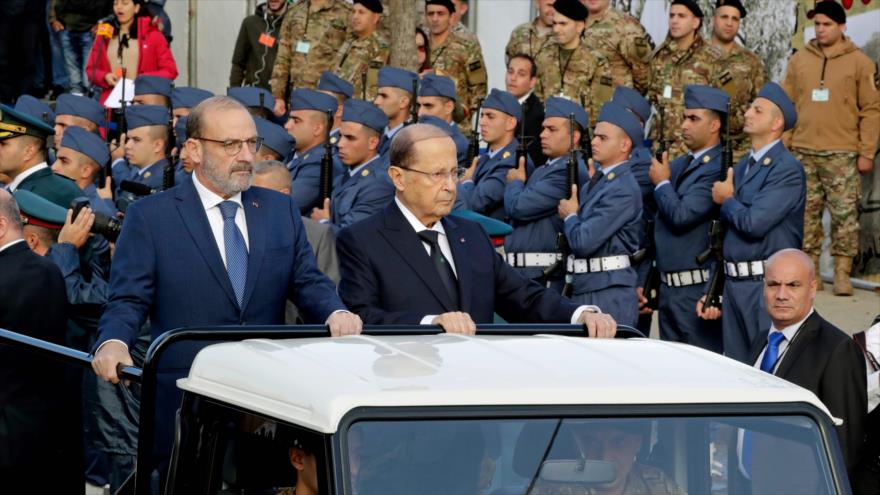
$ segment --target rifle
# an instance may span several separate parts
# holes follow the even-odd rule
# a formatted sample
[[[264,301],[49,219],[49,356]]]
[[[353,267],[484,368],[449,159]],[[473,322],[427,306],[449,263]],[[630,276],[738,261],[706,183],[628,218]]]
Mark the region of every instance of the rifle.
[[[162,187],[164,191],[175,186],[175,167],[173,150],[175,146],[174,133],[173,108],[170,98],[167,108],[169,112],[168,117],[165,150],[166,163],[163,169],[163,183]],[[172,94],[175,87],[172,82]]]
[[[418,123],[418,104],[417,100],[418,96],[418,79],[414,78],[412,82],[412,89],[410,107],[410,120],[409,124],[414,124]]]
[[[661,105],[658,106],[659,111],[658,112],[660,120],[659,121],[659,130],[658,135],[657,146],[655,152],[655,157],[658,161],[662,161],[662,154],[667,151],[668,146],[668,142],[665,137],[665,111]]]
[[[583,131],[580,144],[580,150],[584,158],[584,160],[588,165],[588,161],[593,158],[591,144],[592,139],[590,127],[590,123],[588,122],[586,127]],[[587,108],[584,94],[580,93],[580,99],[581,107],[585,109]]]
[[[521,114],[522,116],[520,124],[520,130],[517,148],[515,154],[515,167],[518,167],[521,160],[527,165],[528,160],[527,156],[528,148],[527,150],[525,131],[525,105],[521,103]],[[528,178],[528,169],[526,165],[526,177]]]
[[[365,67],[361,72],[361,76],[360,74],[362,88],[361,89],[361,95],[363,100],[367,100],[367,70]]]
[[[570,138],[570,144],[569,157],[567,165],[566,186],[566,194],[570,194],[573,185],[577,184],[578,172],[577,168],[578,162],[577,157],[578,149],[575,145],[575,139],[574,135],[576,122],[573,112],[569,116]]]
[[[709,231],[709,247],[696,257],[696,262],[701,266],[711,259],[715,260],[715,269],[710,278],[706,292],[706,299],[703,306],[704,310],[710,308],[722,308],[724,281],[725,279],[723,245],[726,231],[721,219],[714,219],[710,222]],[[733,165],[733,144],[730,138],[730,105],[728,102],[728,111],[726,116],[721,165],[721,180],[725,180],[730,169]]]
[[[322,157],[321,163],[319,183],[319,198],[321,202],[320,207],[323,207],[324,200],[331,197],[333,185],[333,148],[330,137],[330,134],[333,121],[333,112],[329,110],[326,112],[327,117],[324,147],[324,153]]]
[[[474,159],[478,155],[479,149],[479,119],[483,98],[478,98],[477,103],[477,110],[475,113],[474,121],[472,126],[470,140],[467,152],[467,156],[465,166],[470,167]]]
[[[653,242],[654,228],[655,224],[654,220],[646,220],[644,225],[645,237],[648,241],[649,248],[643,248],[638,250],[631,257],[632,264],[636,265],[647,259],[651,263],[643,288],[643,295],[647,300],[646,307],[656,311],[659,307],[659,289],[661,282],[660,273],[657,268],[656,263],[656,247]]]

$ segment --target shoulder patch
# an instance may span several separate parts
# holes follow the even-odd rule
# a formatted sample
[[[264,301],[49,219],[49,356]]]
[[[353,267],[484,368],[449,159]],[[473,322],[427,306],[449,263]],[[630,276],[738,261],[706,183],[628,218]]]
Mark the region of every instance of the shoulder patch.
[[[478,71],[483,68],[482,62],[480,60],[476,60],[468,64],[468,69],[470,72],[474,72]]]
[[[372,60],[374,61],[370,61],[369,66],[372,69],[381,69],[384,65],[381,61],[377,60]]]

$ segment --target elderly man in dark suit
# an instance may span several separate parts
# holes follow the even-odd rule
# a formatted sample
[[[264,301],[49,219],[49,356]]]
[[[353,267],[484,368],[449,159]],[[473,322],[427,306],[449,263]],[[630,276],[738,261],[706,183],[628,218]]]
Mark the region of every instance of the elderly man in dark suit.
[[[856,343],[846,334],[822,318],[813,307],[817,285],[812,258],[798,249],[784,249],[771,256],[766,262],[764,278],[764,300],[772,325],[758,335],[753,345],[751,360],[754,366],[812,391],[827,407],[832,415],[843,420],[843,424],[837,427],[838,438],[849,471],[859,462],[864,442],[864,427],[867,408],[866,373],[862,354]]]
[[[389,173],[396,189],[395,199],[382,211],[341,231],[337,243],[341,272],[340,293],[347,305],[368,323],[385,324],[437,324],[448,332],[474,333],[476,323],[491,323],[495,313],[511,322],[559,322],[586,323],[591,336],[611,337],[617,328],[611,316],[600,314],[596,306],[579,306],[525,278],[508,265],[494,249],[488,237],[478,224],[459,218],[448,217],[455,201],[456,183],[459,172],[453,140],[442,130],[430,125],[418,124],[406,127],[397,134],[391,144]]]

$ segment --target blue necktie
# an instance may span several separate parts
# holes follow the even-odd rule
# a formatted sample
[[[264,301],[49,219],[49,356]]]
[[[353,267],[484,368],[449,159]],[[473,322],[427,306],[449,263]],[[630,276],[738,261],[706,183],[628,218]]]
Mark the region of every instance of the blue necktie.
[[[760,368],[761,370],[772,374],[775,365],[779,356],[779,346],[785,339],[785,335],[779,331],[772,331],[768,336],[768,344],[761,362]]]
[[[218,205],[224,220],[223,228],[227,270],[239,307],[242,306],[248,267],[248,251],[242,233],[234,221],[239,204],[231,201],[223,201]]]

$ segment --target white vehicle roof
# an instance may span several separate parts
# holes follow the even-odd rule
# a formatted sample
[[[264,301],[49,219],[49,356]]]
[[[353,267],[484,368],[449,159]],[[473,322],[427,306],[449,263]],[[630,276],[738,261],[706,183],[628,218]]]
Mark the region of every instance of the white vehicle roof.
[[[334,433],[344,415],[356,407],[508,405],[712,404],[805,402],[813,405],[831,417],[824,405],[809,391],[764,372],[692,346],[646,339],[604,340],[546,335],[516,337],[443,335],[425,336],[315,338],[282,340],[253,340],[208,346],[197,355],[188,377],[178,381],[179,388],[321,432]]]

